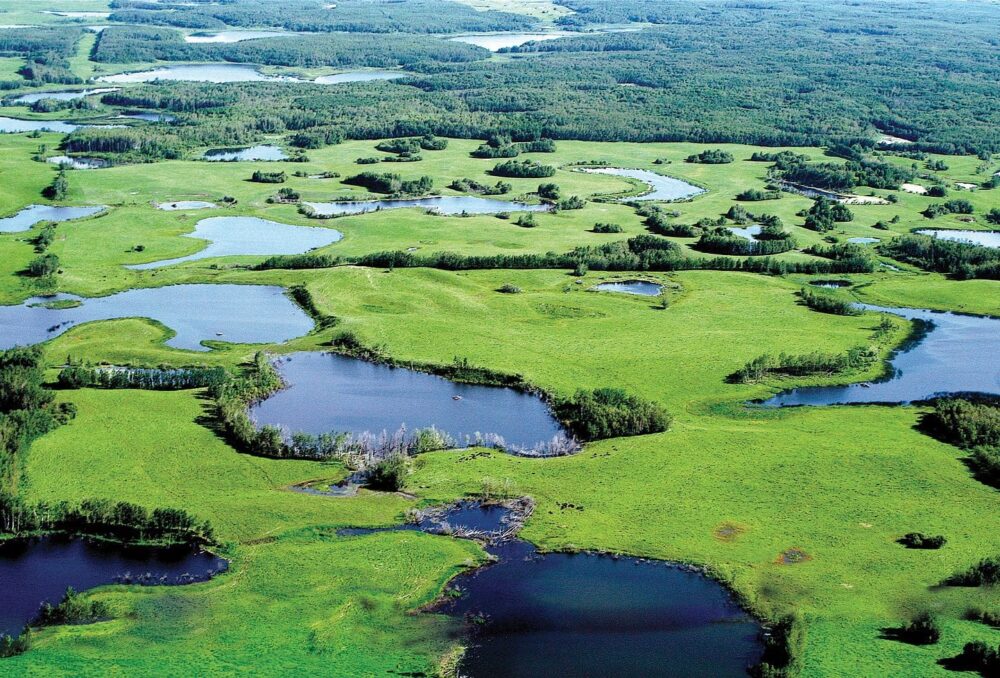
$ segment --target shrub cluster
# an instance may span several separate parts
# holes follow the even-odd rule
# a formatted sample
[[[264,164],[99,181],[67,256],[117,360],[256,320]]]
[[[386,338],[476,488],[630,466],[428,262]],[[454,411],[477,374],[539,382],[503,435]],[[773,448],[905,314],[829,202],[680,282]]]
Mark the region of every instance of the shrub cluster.
[[[554,403],[554,411],[559,418],[574,435],[583,440],[595,440],[615,437],[641,435],[666,431],[670,426],[672,419],[669,413],[659,404],[645,400],[616,388],[601,388],[590,391],[580,389],[572,397],[558,400]]]

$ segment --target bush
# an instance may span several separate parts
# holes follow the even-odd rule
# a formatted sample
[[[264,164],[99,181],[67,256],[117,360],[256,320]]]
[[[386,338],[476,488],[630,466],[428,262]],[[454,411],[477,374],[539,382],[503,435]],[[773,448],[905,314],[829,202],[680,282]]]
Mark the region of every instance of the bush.
[[[342,183],[364,187],[371,192],[395,195],[422,195],[430,192],[433,187],[433,182],[430,176],[423,176],[415,180],[402,180],[400,176],[396,174],[372,172],[368,171],[343,179]]]
[[[917,645],[926,645],[938,643],[940,637],[940,628],[934,618],[928,613],[922,613],[900,628],[890,630],[888,635],[902,641]]]
[[[515,223],[520,227],[529,228],[533,228],[538,225],[532,212],[528,212],[519,216]]]
[[[44,277],[53,275],[58,271],[60,263],[58,256],[51,254],[44,254],[29,262],[27,270],[28,275],[35,277]]]
[[[570,197],[560,201],[557,206],[561,210],[576,210],[583,209],[586,205],[586,201],[578,196],[570,196]]]
[[[60,602],[54,606],[49,603],[43,603],[32,625],[37,626],[50,626],[68,624],[84,624],[91,623],[109,618],[110,612],[106,603],[98,600],[88,600],[69,586]]]
[[[996,649],[991,648],[984,641],[975,641],[966,644],[961,654],[954,658],[950,663],[954,664],[956,669],[977,672],[983,677],[994,678],[1000,674],[1000,648]]]
[[[529,159],[524,161],[512,160],[496,164],[490,173],[496,176],[511,178],[544,178],[553,176],[555,173],[555,167],[547,165],[543,165],[535,161]]]
[[[560,199],[560,188],[557,184],[549,182],[551,183],[544,183],[539,185],[537,191],[539,197],[543,199],[556,200]]]
[[[939,549],[945,545],[947,540],[943,535],[929,536],[919,532],[908,533],[897,541],[908,548],[915,549],[934,550]]]
[[[620,233],[623,229],[619,224],[611,223],[599,223],[594,224],[593,232],[598,233]]]
[[[287,176],[284,171],[276,172],[269,172],[258,170],[253,172],[251,179],[252,182],[274,184],[279,183],[283,183],[287,180]]]
[[[666,431],[671,424],[671,416],[661,405],[627,394],[623,389],[601,388],[592,391],[580,390],[570,398],[559,400],[554,404],[554,411],[559,418],[574,435],[583,440],[595,440],[622,436],[641,435]]]
[[[517,294],[522,292],[521,288],[509,283],[506,283],[496,290],[501,293],[510,294]]]
[[[847,300],[843,300],[832,295],[817,293],[807,288],[802,288],[799,293],[800,298],[807,307],[820,312],[838,315],[853,316],[861,315],[863,311],[853,303]]]
[[[952,586],[966,586],[971,587],[994,586],[1000,583],[1000,556],[999,557],[985,558],[975,565],[963,572],[958,573],[947,579],[945,583]]]
[[[749,202],[754,201],[762,201],[780,199],[782,196],[781,191],[768,191],[752,188],[741,192],[736,195],[736,200]]]
[[[718,149],[706,150],[700,153],[691,155],[686,158],[686,162],[690,163],[711,164],[725,164],[732,163],[734,159],[731,153]]]
[[[409,473],[409,463],[407,458],[400,454],[396,454],[380,461],[371,468],[366,479],[366,486],[375,490],[395,492],[401,490],[405,485],[406,479]]]
[[[58,173],[49,186],[42,190],[43,197],[55,201],[59,201],[64,199],[68,190],[68,180],[64,168],[60,168]]]

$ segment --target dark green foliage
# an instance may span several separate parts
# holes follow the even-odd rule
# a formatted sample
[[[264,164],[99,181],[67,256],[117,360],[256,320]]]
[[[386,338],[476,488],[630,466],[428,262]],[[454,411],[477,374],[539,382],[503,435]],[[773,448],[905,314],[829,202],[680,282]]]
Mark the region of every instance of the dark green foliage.
[[[869,186],[873,188],[898,189],[900,184],[911,180],[914,175],[911,170],[883,162],[863,159],[849,161],[843,164],[831,163],[813,163],[797,161],[792,157],[785,156],[777,161],[776,167],[784,180],[803,186],[838,192],[850,191],[857,186]]]
[[[780,199],[782,195],[780,191],[755,189],[757,188],[752,188],[741,192],[736,195],[736,200],[749,202],[754,201],[760,201]]]
[[[952,586],[966,586],[970,587],[993,586],[1000,584],[1000,557],[985,558],[965,571],[954,575],[946,580],[945,583]]]
[[[701,251],[718,254],[745,256],[764,256],[782,253],[795,248],[797,242],[788,234],[782,232],[783,237],[752,240],[734,234],[726,228],[716,228],[703,232],[694,247]]]
[[[428,176],[423,176],[415,180],[402,180],[400,176],[396,174],[369,172],[362,173],[343,179],[342,183],[361,186],[372,192],[394,195],[423,195],[429,192],[433,187],[433,180]]]
[[[806,625],[799,614],[795,613],[781,618],[770,626],[769,631],[763,638],[764,648],[760,662],[749,669],[749,674],[754,678],[793,678],[799,675],[802,665],[806,641]]]
[[[949,274],[959,279],[971,279],[975,278],[1000,279],[1000,250],[968,243],[945,240],[919,235],[904,235],[879,244],[878,249],[881,254],[915,265],[925,270]]]
[[[60,263],[58,256],[50,253],[39,256],[29,263],[27,269],[27,274],[31,276],[40,278],[54,275],[58,271]]]
[[[917,645],[928,645],[938,643],[941,633],[939,625],[930,614],[926,612],[919,615],[903,626],[898,628],[885,630],[887,636],[905,642]]]
[[[924,420],[925,428],[937,437],[970,451],[969,464],[980,481],[993,487],[1000,488],[1000,406],[994,400],[975,401],[963,399],[945,399],[936,401],[934,413]]]
[[[252,173],[251,180],[252,182],[261,183],[268,183],[272,184],[277,183],[283,183],[287,180],[287,176],[284,171],[274,172],[269,172],[257,170]]]
[[[995,628],[1000,628],[1000,612],[989,611],[973,608],[967,611],[965,618],[973,621],[977,621]]]
[[[556,415],[573,434],[583,440],[591,440],[662,432],[669,428],[672,420],[670,415],[661,405],[627,394],[624,390],[615,388],[601,388],[592,391],[580,390],[570,398],[557,400],[553,408]]]
[[[944,203],[936,203],[932,204],[925,209],[923,215],[929,218],[935,218],[939,216],[950,214],[972,214],[974,210],[972,203],[964,199],[957,199],[948,201]]]
[[[835,223],[849,222],[853,220],[853,214],[847,206],[829,199],[821,197],[816,199],[806,214],[805,227],[818,232],[826,232],[831,230],[835,227]]]
[[[583,209],[586,205],[586,200],[577,196],[571,196],[558,202],[558,209],[563,210],[574,210]]]
[[[976,641],[965,644],[962,653],[953,659],[948,661],[949,666],[957,670],[977,672],[985,678],[995,678],[1000,675],[1000,648],[994,649],[982,641]]]
[[[85,624],[104,620],[110,617],[110,610],[105,602],[98,600],[89,600],[69,586],[61,601],[54,606],[47,602],[43,603],[38,613],[32,623],[33,626],[41,627],[68,624]]]
[[[19,655],[26,652],[30,649],[32,642],[32,630],[26,626],[18,636],[11,636],[7,634],[0,635],[0,658],[7,658]]]
[[[796,355],[782,353],[776,356],[768,354],[755,358],[729,377],[731,383],[757,383],[773,376],[786,377],[808,376],[824,374],[829,375],[870,367],[879,357],[874,350],[866,347],[856,347],[843,354],[831,354],[818,352]]]
[[[409,473],[409,463],[406,457],[402,455],[393,455],[376,463],[369,471],[366,480],[366,486],[374,490],[394,492],[399,491],[405,487],[406,480]]]
[[[42,253],[51,245],[55,238],[56,230],[56,225],[51,223],[43,226],[34,237],[32,241],[36,253]]]
[[[521,288],[515,285],[508,283],[506,283],[496,290],[501,293],[510,294],[517,294],[522,292]]]
[[[718,149],[712,149],[703,151],[697,154],[692,154],[686,158],[686,162],[690,163],[709,164],[725,164],[732,163],[734,159],[731,153]]]
[[[861,315],[863,311],[850,301],[841,299],[829,294],[819,293],[807,288],[802,288],[799,293],[800,298],[805,305],[812,309],[820,312],[838,315],[853,316]]]
[[[64,168],[60,168],[56,176],[53,180],[50,185],[43,189],[42,193],[45,198],[55,201],[60,201],[64,199],[68,190],[68,180]]]
[[[486,195],[501,195],[509,193],[512,189],[512,185],[508,182],[498,181],[495,185],[491,186],[484,184],[472,179],[466,178],[454,180],[449,186],[451,189],[463,192],[471,192]]]
[[[593,228],[593,232],[598,233],[619,233],[623,230],[620,225],[613,223],[596,223]]]
[[[525,228],[533,228],[537,226],[537,223],[535,219],[534,213],[527,212],[520,215],[515,222],[517,226]]]
[[[537,192],[540,198],[551,200],[558,200],[560,197],[560,189],[558,185],[554,183],[549,182],[538,185]]]
[[[554,175],[556,171],[554,167],[540,164],[532,160],[528,159],[523,161],[511,160],[495,165],[491,172],[495,176],[514,178],[541,178],[550,177]]]
[[[935,550],[943,547],[947,541],[945,537],[941,535],[930,536],[919,532],[912,532],[905,535],[898,540],[898,542],[911,549]]]
[[[204,368],[155,369],[145,368],[98,368],[75,365],[70,365],[60,371],[57,381],[59,387],[68,389],[87,388],[168,390],[177,390],[218,386],[227,378],[227,372],[222,367]]]
[[[929,159],[925,164],[927,169],[934,171],[946,171],[950,168],[943,160],[937,159]]]
[[[944,186],[936,185],[928,186],[926,194],[929,197],[944,197],[947,195],[947,191]]]
[[[991,208],[985,217],[988,222],[995,225],[1000,225],[1000,208]]]

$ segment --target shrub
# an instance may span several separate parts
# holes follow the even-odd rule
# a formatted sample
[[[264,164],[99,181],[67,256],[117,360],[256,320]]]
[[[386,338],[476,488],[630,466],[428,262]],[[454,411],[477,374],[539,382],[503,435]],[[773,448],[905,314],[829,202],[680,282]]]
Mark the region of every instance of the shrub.
[[[54,606],[49,603],[43,603],[33,623],[36,626],[50,626],[66,624],[87,624],[108,618],[110,614],[107,604],[99,600],[88,600],[69,586],[60,602]]]
[[[863,311],[850,301],[844,300],[828,294],[817,293],[807,288],[802,288],[799,293],[800,298],[807,307],[820,312],[838,315],[853,316],[861,315]]]
[[[538,225],[532,212],[528,212],[519,216],[515,223],[520,227],[529,228],[533,228]]]
[[[276,172],[269,172],[258,170],[253,172],[251,179],[252,182],[261,183],[268,183],[270,184],[283,183],[287,180],[287,176],[284,171]]]
[[[555,167],[547,165],[543,165],[535,161],[529,159],[524,161],[511,160],[495,165],[491,172],[494,176],[513,178],[544,178],[553,176],[555,173]]]
[[[943,535],[929,536],[919,532],[908,533],[897,541],[908,548],[917,549],[934,550],[939,549],[944,546],[947,540]]]
[[[1000,583],[1000,557],[985,558],[965,571],[954,575],[946,580],[946,584],[953,586],[967,586],[971,587],[994,586]]]
[[[522,292],[521,288],[509,283],[506,283],[499,288],[498,287],[498,292],[509,294],[517,294]]]
[[[671,416],[661,405],[627,394],[623,389],[601,388],[592,391],[580,390],[572,397],[556,401],[554,408],[555,413],[575,436],[584,440],[594,440],[622,436],[641,435],[666,431],[671,423]]]
[[[396,454],[380,461],[371,468],[366,479],[366,485],[375,490],[395,492],[401,490],[405,485],[406,479],[409,473],[409,461],[404,455]]]
[[[620,233],[623,229],[619,224],[611,223],[599,223],[594,224],[593,232],[598,233]]]
[[[961,652],[952,662],[958,670],[974,671],[985,677],[994,678],[1000,674],[1000,648],[994,649],[982,641],[975,641],[966,644]]]
[[[732,163],[734,159],[731,153],[717,148],[712,150],[705,150],[700,153],[691,155],[686,158],[686,162],[690,163],[711,164],[725,164]]]
[[[27,270],[28,274],[33,277],[44,277],[53,275],[58,271],[60,263],[58,256],[51,254],[44,254],[29,262]]]
[[[925,612],[919,615],[902,627],[890,630],[889,635],[899,640],[918,645],[936,644],[940,638],[940,628],[937,622],[930,614]]]
[[[50,184],[42,192],[43,196],[50,200],[59,201],[64,199],[68,190],[68,180],[64,168],[60,168],[56,176]]]
[[[560,188],[557,184],[549,182],[551,183],[544,183],[539,185],[537,190],[538,196],[544,199],[557,200],[560,198]]]
[[[749,202],[754,201],[762,201],[779,199],[783,196],[780,191],[772,190],[764,190],[752,188],[741,192],[736,195],[736,200]]]
[[[578,196],[570,196],[570,197],[560,201],[557,206],[561,210],[574,210],[583,209],[586,205],[586,201]]]

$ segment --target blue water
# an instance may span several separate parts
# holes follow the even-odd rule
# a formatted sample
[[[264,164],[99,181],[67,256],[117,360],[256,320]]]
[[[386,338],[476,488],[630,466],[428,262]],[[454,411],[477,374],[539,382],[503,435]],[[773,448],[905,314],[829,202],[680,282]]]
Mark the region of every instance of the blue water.
[[[119,88],[95,88],[75,91],[37,92],[23,95],[13,98],[10,102],[16,104],[30,104],[45,99],[49,99],[63,101],[73,100],[96,94],[101,94],[115,91]]]
[[[130,290],[104,297],[84,298],[66,294],[32,298],[20,305],[0,306],[0,348],[39,343],[60,335],[73,326],[92,321],[134,317],[144,317],[159,321],[175,333],[165,344],[173,347],[198,351],[207,350],[201,341],[214,340],[236,343],[280,343],[307,333],[313,328],[313,321],[277,287],[257,285],[215,284],[190,284]],[[76,301],[81,305],[71,308],[47,308],[46,303]]]
[[[69,133],[77,129],[80,125],[58,121],[26,120],[0,116],[0,133],[18,133],[34,131],[46,131],[60,133]]]
[[[257,145],[252,147],[237,149],[215,149],[207,151],[202,158],[208,161],[222,162],[237,161],[278,161],[287,159],[287,155],[279,147],[271,145]]]
[[[599,284],[594,287],[596,291],[621,293],[645,296],[658,296],[662,290],[662,286],[658,284],[645,281],[640,281],[634,280],[632,281],[608,282]]]
[[[139,270],[158,268],[188,261],[224,256],[300,254],[339,241],[343,235],[336,230],[319,227],[308,227],[284,224],[253,217],[214,217],[199,221],[193,232],[184,236],[209,241],[208,245],[198,252],[182,257],[129,266],[128,268]]]
[[[278,425],[288,431],[309,433],[344,432],[355,434],[393,432],[404,425],[410,430],[434,427],[449,434],[462,444],[477,433],[501,435],[508,445],[530,449],[560,434],[562,429],[539,397],[506,388],[461,384],[431,374],[374,364],[356,359],[326,353],[296,353],[276,366],[288,387],[253,407],[250,414],[260,424]]]
[[[970,243],[993,248],[1000,248],[1000,231],[976,231],[956,229],[923,229],[915,232],[919,234],[931,236],[940,239],[959,242]]]
[[[551,206],[543,204],[530,205],[525,203],[489,199],[473,196],[445,196],[414,199],[360,201],[323,203],[304,203],[314,209],[319,216],[336,216],[358,214],[390,209],[418,208],[429,209],[445,215],[476,214],[491,214],[520,211],[542,212],[550,210]]]
[[[580,171],[592,174],[600,174],[630,178],[644,182],[650,187],[651,191],[641,196],[628,198],[624,200],[633,201],[671,201],[689,198],[705,192],[703,189],[676,178],[665,176],[648,170],[604,167],[597,168],[584,168]]]
[[[330,75],[317,77],[314,81],[317,84],[322,84],[327,85],[382,80],[389,80],[407,77],[412,74],[399,71],[377,70],[362,70],[358,71],[351,71]]]
[[[157,209],[168,211],[180,211],[206,209],[218,207],[215,203],[204,201],[178,201],[174,202],[167,202],[156,204]]]
[[[36,224],[47,221],[59,222],[87,217],[105,210],[106,206],[67,207],[36,205],[29,205],[12,216],[0,219],[0,232],[20,232],[28,230]]]
[[[72,157],[65,155],[60,155],[47,158],[47,162],[63,167],[68,167],[77,170],[99,169],[108,166],[108,162],[100,158]]]
[[[256,66],[247,64],[198,64],[194,65],[174,65],[146,71],[123,73],[99,77],[97,81],[116,83],[145,83],[157,81],[182,81],[220,83],[258,81],[299,81],[295,78],[266,75],[260,72]]]

